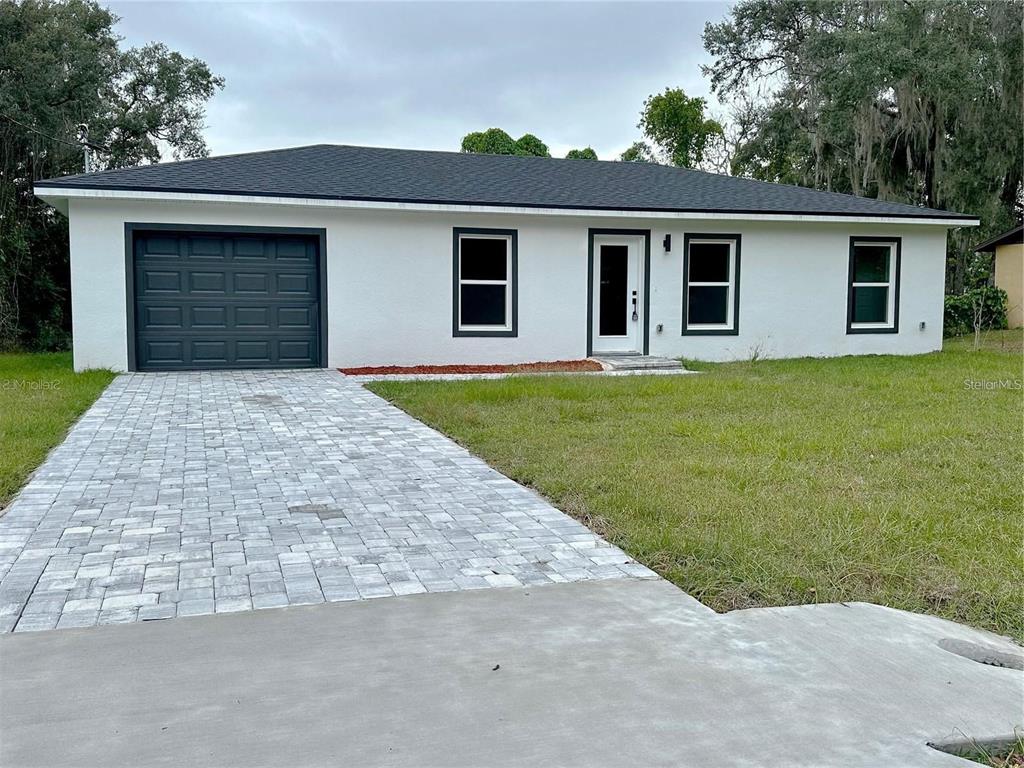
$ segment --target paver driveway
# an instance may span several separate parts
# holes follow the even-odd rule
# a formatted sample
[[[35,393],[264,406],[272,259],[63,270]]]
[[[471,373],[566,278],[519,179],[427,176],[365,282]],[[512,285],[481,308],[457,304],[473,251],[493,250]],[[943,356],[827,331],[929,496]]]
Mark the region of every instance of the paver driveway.
[[[129,374],[118,377],[51,455],[0,519],[0,631],[26,631],[418,593],[596,579],[653,578],[653,574],[527,489],[499,474],[456,444],[334,371]]]

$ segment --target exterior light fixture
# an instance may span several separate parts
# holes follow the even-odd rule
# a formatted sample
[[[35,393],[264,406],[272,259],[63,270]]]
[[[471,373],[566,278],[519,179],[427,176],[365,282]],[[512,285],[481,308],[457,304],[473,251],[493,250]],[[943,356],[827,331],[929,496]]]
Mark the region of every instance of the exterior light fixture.
[[[671,251],[671,234],[666,234],[663,240],[663,247],[666,253]]]

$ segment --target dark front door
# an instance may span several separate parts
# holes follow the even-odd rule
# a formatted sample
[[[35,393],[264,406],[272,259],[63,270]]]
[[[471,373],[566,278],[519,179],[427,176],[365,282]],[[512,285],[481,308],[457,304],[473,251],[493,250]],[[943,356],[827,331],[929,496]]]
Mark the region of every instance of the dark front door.
[[[319,275],[319,239],[315,236],[156,231],[135,231],[133,244],[134,270],[136,365],[142,371],[248,368],[286,368],[320,366]]]

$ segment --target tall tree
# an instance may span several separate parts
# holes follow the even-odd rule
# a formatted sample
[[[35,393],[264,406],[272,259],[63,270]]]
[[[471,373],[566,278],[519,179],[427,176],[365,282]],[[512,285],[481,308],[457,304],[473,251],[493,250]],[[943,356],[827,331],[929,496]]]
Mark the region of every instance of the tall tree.
[[[645,101],[638,126],[653,145],[664,161],[673,165],[690,168],[695,167],[702,162],[709,143],[714,137],[720,137],[723,133],[722,126],[715,120],[705,117],[706,101],[699,97],[688,98],[681,88],[668,88],[662,93],[649,96]]]
[[[639,141],[634,143],[620,154],[619,160],[626,162],[655,162],[654,154],[649,146],[646,142]]]
[[[525,134],[515,142],[515,154],[527,156],[550,157],[550,152],[548,146],[537,137],[531,134]]]
[[[498,128],[491,128],[484,131],[470,133],[463,137],[461,144],[461,151],[469,153],[508,155],[516,154],[515,149],[515,142],[509,134]]]
[[[956,230],[950,239],[948,289],[961,290],[972,258],[969,243],[1009,226],[1021,211],[1024,119],[1021,0],[946,0],[938,4],[917,0],[739,0],[726,21],[705,27],[704,43],[715,62],[705,69],[719,98],[730,99],[755,90],[764,97],[746,112],[752,129],[733,157],[733,171],[753,177],[972,213],[982,218],[983,230]]]
[[[484,131],[470,133],[463,137],[461,144],[461,151],[469,153],[550,157],[550,153],[546,144],[534,135],[528,133],[515,140],[506,132],[498,128],[491,128]]]
[[[589,146],[581,149],[570,149],[566,156],[566,159],[598,160],[598,156],[595,150]]]
[[[187,58],[158,43],[122,51],[113,29],[117,17],[91,0],[0,0],[0,331],[0,347],[23,345],[54,348],[65,343],[70,326],[66,222],[31,193],[33,180],[83,171],[83,152],[77,141],[78,125],[87,124],[90,141],[101,150],[94,155],[98,169],[159,161],[165,149],[175,158],[203,156],[208,152],[202,137],[205,104],[223,83],[199,60]]]

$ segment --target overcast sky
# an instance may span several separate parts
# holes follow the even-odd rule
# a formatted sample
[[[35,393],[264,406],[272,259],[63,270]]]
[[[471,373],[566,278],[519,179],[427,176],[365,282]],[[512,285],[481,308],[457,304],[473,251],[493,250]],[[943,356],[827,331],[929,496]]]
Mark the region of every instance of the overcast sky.
[[[602,159],[611,159],[638,138],[637,117],[645,96],[669,86],[680,86],[690,95],[709,95],[698,65],[707,61],[700,39],[704,24],[725,17],[726,3],[430,3],[270,3],[114,2],[110,7],[121,19],[118,29],[128,46],[158,40],[183,53],[203,59],[227,84],[209,104],[207,139],[213,155],[324,142],[415,148],[457,150],[463,134],[497,125],[516,137],[528,131],[541,137],[557,157],[574,147],[593,146]]]

